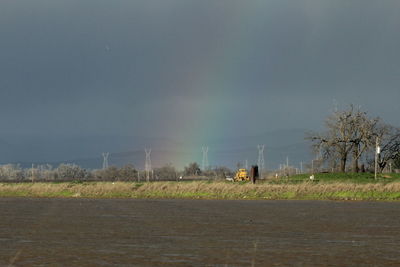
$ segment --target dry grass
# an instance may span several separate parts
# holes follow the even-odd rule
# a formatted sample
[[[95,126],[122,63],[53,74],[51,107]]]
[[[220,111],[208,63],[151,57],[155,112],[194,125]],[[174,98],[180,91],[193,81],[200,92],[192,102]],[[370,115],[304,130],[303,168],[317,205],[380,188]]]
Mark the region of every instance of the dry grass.
[[[77,197],[100,198],[199,198],[222,199],[322,199],[345,200],[400,200],[400,182],[395,182],[387,184],[379,183],[361,184],[336,182],[338,183],[314,183],[306,182],[298,184],[244,184],[220,182],[161,182],[143,183],[117,182],[113,183],[109,182],[97,182],[95,183],[48,183],[0,184],[0,196],[7,197],[15,196],[36,197]]]

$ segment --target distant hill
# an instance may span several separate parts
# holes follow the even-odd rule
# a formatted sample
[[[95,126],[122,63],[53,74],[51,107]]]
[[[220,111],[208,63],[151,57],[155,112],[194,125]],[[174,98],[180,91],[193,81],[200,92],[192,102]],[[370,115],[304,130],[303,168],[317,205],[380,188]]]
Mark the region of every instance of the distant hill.
[[[186,144],[173,139],[161,138],[154,138],[110,136],[69,137],[64,138],[22,137],[13,137],[0,139],[0,164],[11,163],[19,163],[25,167],[29,167],[32,163],[37,164],[49,163],[55,166],[63,162],[79,164],[83,167],[92,169],[101,168],[102,164],[101,152],[110,152],[109,165],[121,166],[129,163],[140,169],[144,168],[145,155],[144,147],[152,147],[152,167],[159,167],[167,164],[171,164],[181,169],[185,164],[195,161],[201,164],[202,158],[201,148],[203,144],[197,143]],[[285,162],[287,156],[291,165],[299,166],[300,161],[307,162],[311,157],[309,145],[304,139],[305,129],[292,129],[291,130],[271,131],[257,136],[221,138],[210,141],[207,145],[209,149],[208,157],[210,165],[214,166],[221,165],[235,168],[238,162],[244,164],[247,159],[249,165],[256,164],[258,156],[257,144],[265,144],[264,156],[267,169],[275,169]],[[173,161],[180,158],[180,162]]]

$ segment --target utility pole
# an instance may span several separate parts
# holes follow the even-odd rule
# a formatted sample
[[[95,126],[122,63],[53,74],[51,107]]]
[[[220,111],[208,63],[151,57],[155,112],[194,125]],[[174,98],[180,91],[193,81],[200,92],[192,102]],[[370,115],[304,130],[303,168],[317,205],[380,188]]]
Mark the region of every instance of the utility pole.
[[[151,164],[151,149],[146,149],[145,147],[145,151],[146,157],[145,165],[146,177],[148,183],[150,179],[150,173],[152,169]]]
[[[248,170],[248,160],[246,158],[245,163],[245,169]]]
[[[311,164],[312,162],[311,166],[312,164],[311,169],[311,173],[313,176],[314,172],[314,160],[313,158]]]
[[[303,163],[301,160],[300,165],[300,172],[302,175],[303,171]]]
[[[264,151],[265,145],[263,144],[264,145],[259,145],[257,146],[258,150],[258,160],[259,174],[261,180],[263,178],[264,164]]]
[[[378,137],[376,137],[375,158],[375,173],[374,178],[377,179],[377,175],[378,163],[378,157],[380,153],[379,141]]]
[[[103,159],[103,170],[108,168],[108,162],[109,152],[104,152],[102,153]]]
[[[34,164],[32,163],[31,174],[31,178],[33,184],[34,181]]]
[[[202,161],[202,170],[204,171],[208,168],[209,164],[208,159],[208,152],[209,148],[208,146],[206,147],[202,147],[202,152],[203,156]]]

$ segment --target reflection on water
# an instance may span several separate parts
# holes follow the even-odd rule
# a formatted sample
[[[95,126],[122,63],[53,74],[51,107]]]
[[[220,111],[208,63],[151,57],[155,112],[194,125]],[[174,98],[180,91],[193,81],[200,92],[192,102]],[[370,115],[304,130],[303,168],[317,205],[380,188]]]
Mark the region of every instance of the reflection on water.
[[[400,243],[400,207],[399,203],[359,202],[296,201],[228,201],[206,200],[121,200],[63,199],[21,199],[5,198],[0,200],[0,266],[7,265],[23,266],[28,265],[89,265],[93,266],[126,265],[215,266],[325,266],[329,265],[344,266],[400,266],[400,255],[397,248]]]

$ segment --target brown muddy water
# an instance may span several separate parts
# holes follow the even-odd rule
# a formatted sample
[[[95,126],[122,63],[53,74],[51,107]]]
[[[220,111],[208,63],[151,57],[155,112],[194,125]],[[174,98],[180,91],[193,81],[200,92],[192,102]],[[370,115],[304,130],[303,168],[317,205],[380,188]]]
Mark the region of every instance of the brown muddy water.
[[[237,201],[215,200],[144,200],[122,199],[46,199],[0,198],[0,266],[48,266],[157,266],[161,265],[178,266],[400,266],[400,203],[366,202],[290,201]]]

